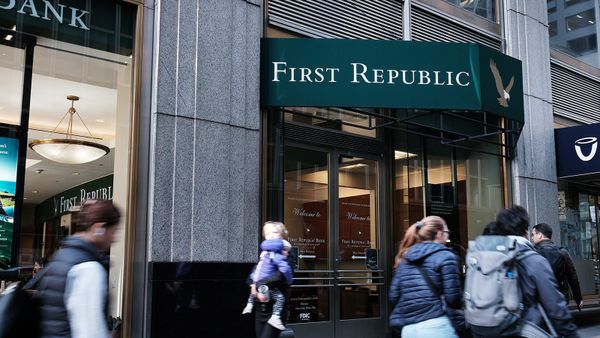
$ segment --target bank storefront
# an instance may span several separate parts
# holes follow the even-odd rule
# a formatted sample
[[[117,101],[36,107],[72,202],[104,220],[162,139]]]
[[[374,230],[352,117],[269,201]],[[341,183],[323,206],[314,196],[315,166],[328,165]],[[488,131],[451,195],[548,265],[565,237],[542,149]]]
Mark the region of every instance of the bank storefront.
[[[558,185],[558,202],[559,228],[554,227],[556,242],[567,249],[575,264],[585,305],[596,305],[600,296],[599,235],[600,237],[598,217],[600,209],[600,157],[598,153],[598,140],[600,136],[600,124],[586,125],[556,129],[555,133]]]
[[[468,240],[480,234],[485,224],[494,219],[496,211],[509,203],[508,164],[523,124],[523,96],[520,61],[478,44],[386,41],[299,39],[263,39],[261,62],[261,104],[264,109],[264,203],[264,218],[284,220],[289,232],[289,240],[297,251],[295,282],[292,287],[290,323],[299,336],[326,337],[384,336],[388,312],[387,292],[395,250],[407,226],[429,214],[441,215],[447,222],[451,233],[452,247],[463,256]]]
[[[71,218],[86,199],[113,199],[123,212],[119,239],[110,252],[111,266],[109,274],[111,296],[109,314],[118,319],[130,320],[128,283],[131,260],[125,253],[130,246],[133,227],[130,210],[134,202],[131,186],[135,163],[136,126],[137,74],[139,42],[137,37],[141,7],[137,2],[112,0],[98,1],[72,0],[51,1],[33,0],[0,1],[0,89],[3,93],[0,106],[0,268],[10,270],[1,279],[29,278],[33,265],[43,265],[59,247],[62,239],[73,233]]]

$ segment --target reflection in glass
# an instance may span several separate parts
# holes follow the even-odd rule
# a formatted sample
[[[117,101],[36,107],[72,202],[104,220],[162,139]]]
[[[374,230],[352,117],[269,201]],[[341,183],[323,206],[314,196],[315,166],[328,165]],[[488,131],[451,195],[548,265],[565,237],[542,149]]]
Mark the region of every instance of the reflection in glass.
[[[550,42],[551,47],[569,55],[595,67],[600,67],[600,57],[598,53],[598,27],[596,21],[596,14],[599,5],[598,1],[590,0],[567,0],[563,1],[548,1],[548,15]]]
[[[555,240],[558,244],[567,249],[575,265],[580,283],[581,290],[583,295],[599,295],[599,280],[600,272],[598,264],[599,257],[598,250],[598,202],[596,194],[589,194],[585,192],[585,187],[559,180],[558,202],[559,208],[560,240]]]
[[[25,62],[25,50],[4,45],[0,45],[0,91],[2,94],[2,100],[0,104],[0,123],[16,125],[20,125],[23,86],[23,81]]]
[[[340,319],[351,319],[379,317],[380,297],[379,286],[373,283],[383,282],[381,273],[377,271],[380,267],[375,263],[367,268],[367,251],[378,249],[377,226],[377,162],[357,157],[348,157],[342,156],[340,160],[338,177],[339,183],[339,249],[338,282],[340,290]]]
[[[474,13],[488,20],[496,22],[496,16],[497,0],[444,0],[464,9]]]
[[[375,110],[362,108],[361,110],[353,109],[348,109],[332,107],[321,108],[317,107],[288,107],[285,116],[285,122],[293,122],[304,123],[324,128],[337,130],[357,135],[373,138],[377,136],[375,127],[380,119],[367,114],[366,112]]]
[[[329,319],[329,298],[331,279],[329,271],[331,267],[329,262],[328,213],[328,153],[314,151],[286,146],[285,151],[284,186],[284,222],[289,232],[288,239],[292,246],[298,248],[298,269],[295,273],[294,280],[294,286],[291,290],[290,313],[290,323],[325,321]]]

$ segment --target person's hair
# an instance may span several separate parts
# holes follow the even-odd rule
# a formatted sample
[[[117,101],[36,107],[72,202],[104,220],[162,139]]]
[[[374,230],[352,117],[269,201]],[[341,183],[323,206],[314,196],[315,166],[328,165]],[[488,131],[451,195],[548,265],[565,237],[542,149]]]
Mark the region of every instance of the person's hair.
[[[551,226],[545,223],[540,223],[532,227],[536,230],[536,231],[542,233],[546,238],[551,239],[553,231]]]
[[[81,207],[79,211],[74,218],[75,232],[85,232],[93,225],[97,223],[104,223],[104,227],[106,228],[114,226],[118,224],[120,219],[120,212],[116,206],[109,200],[86,200]]]
[[[495,235],[496,233],[496,223],[497,222],[493,221],[491,222],[490,222],[485,226],[483,230],[482,235]]]
[[[529,218],[526,209],[517,205],[507,209],[503,209],[498,212],[496,218],[496,223],[495,234],[500,235],[512,235],[523,236],[527,234],[529,227]]]
[[[433,241],[436,237],[437,233],[444,230],[444,226],[446,223],[440,216],[427,216],[420,221],[416,222],[407,229],[401,243],[397,254],[395,260],[394,268],[397,268],[406,253],[410,247],[420,242],[427,241]]]
[[[285,226],[282,222],[274,221],[268,221],[264,223],[263,228],[263,237],[267,237],[265,235],[268,229],[273,229],[279,232],[280,233],[282,237],[287,236],[288,232]]]

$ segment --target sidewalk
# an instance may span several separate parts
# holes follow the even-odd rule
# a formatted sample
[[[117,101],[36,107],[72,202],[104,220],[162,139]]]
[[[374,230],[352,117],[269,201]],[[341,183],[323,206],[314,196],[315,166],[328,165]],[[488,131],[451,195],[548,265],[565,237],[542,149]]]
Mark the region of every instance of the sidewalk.
[[[600,338],[600,324],[596,324],[596,325],[587,326],[583,326],[579,328],[579,331],[581,338]]]

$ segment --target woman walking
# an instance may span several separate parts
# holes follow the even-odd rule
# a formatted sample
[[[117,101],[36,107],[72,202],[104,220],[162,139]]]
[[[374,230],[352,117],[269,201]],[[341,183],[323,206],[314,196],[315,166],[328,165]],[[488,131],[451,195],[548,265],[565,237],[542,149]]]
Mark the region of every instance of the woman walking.
[[[428,216],[408,228],[402,241],[395,260],[395,270],[390,290],[390,299],[394,307],[390,317],[390,325],[395,332],[403,338],[426,338],[430,337],[447,338],[457,337],[455,330],[446,312],[446,306],[452,308],[462,308],[458,261],[455,255],[444,244],[448,241],[449,231],[445,221],[437,216]]]

